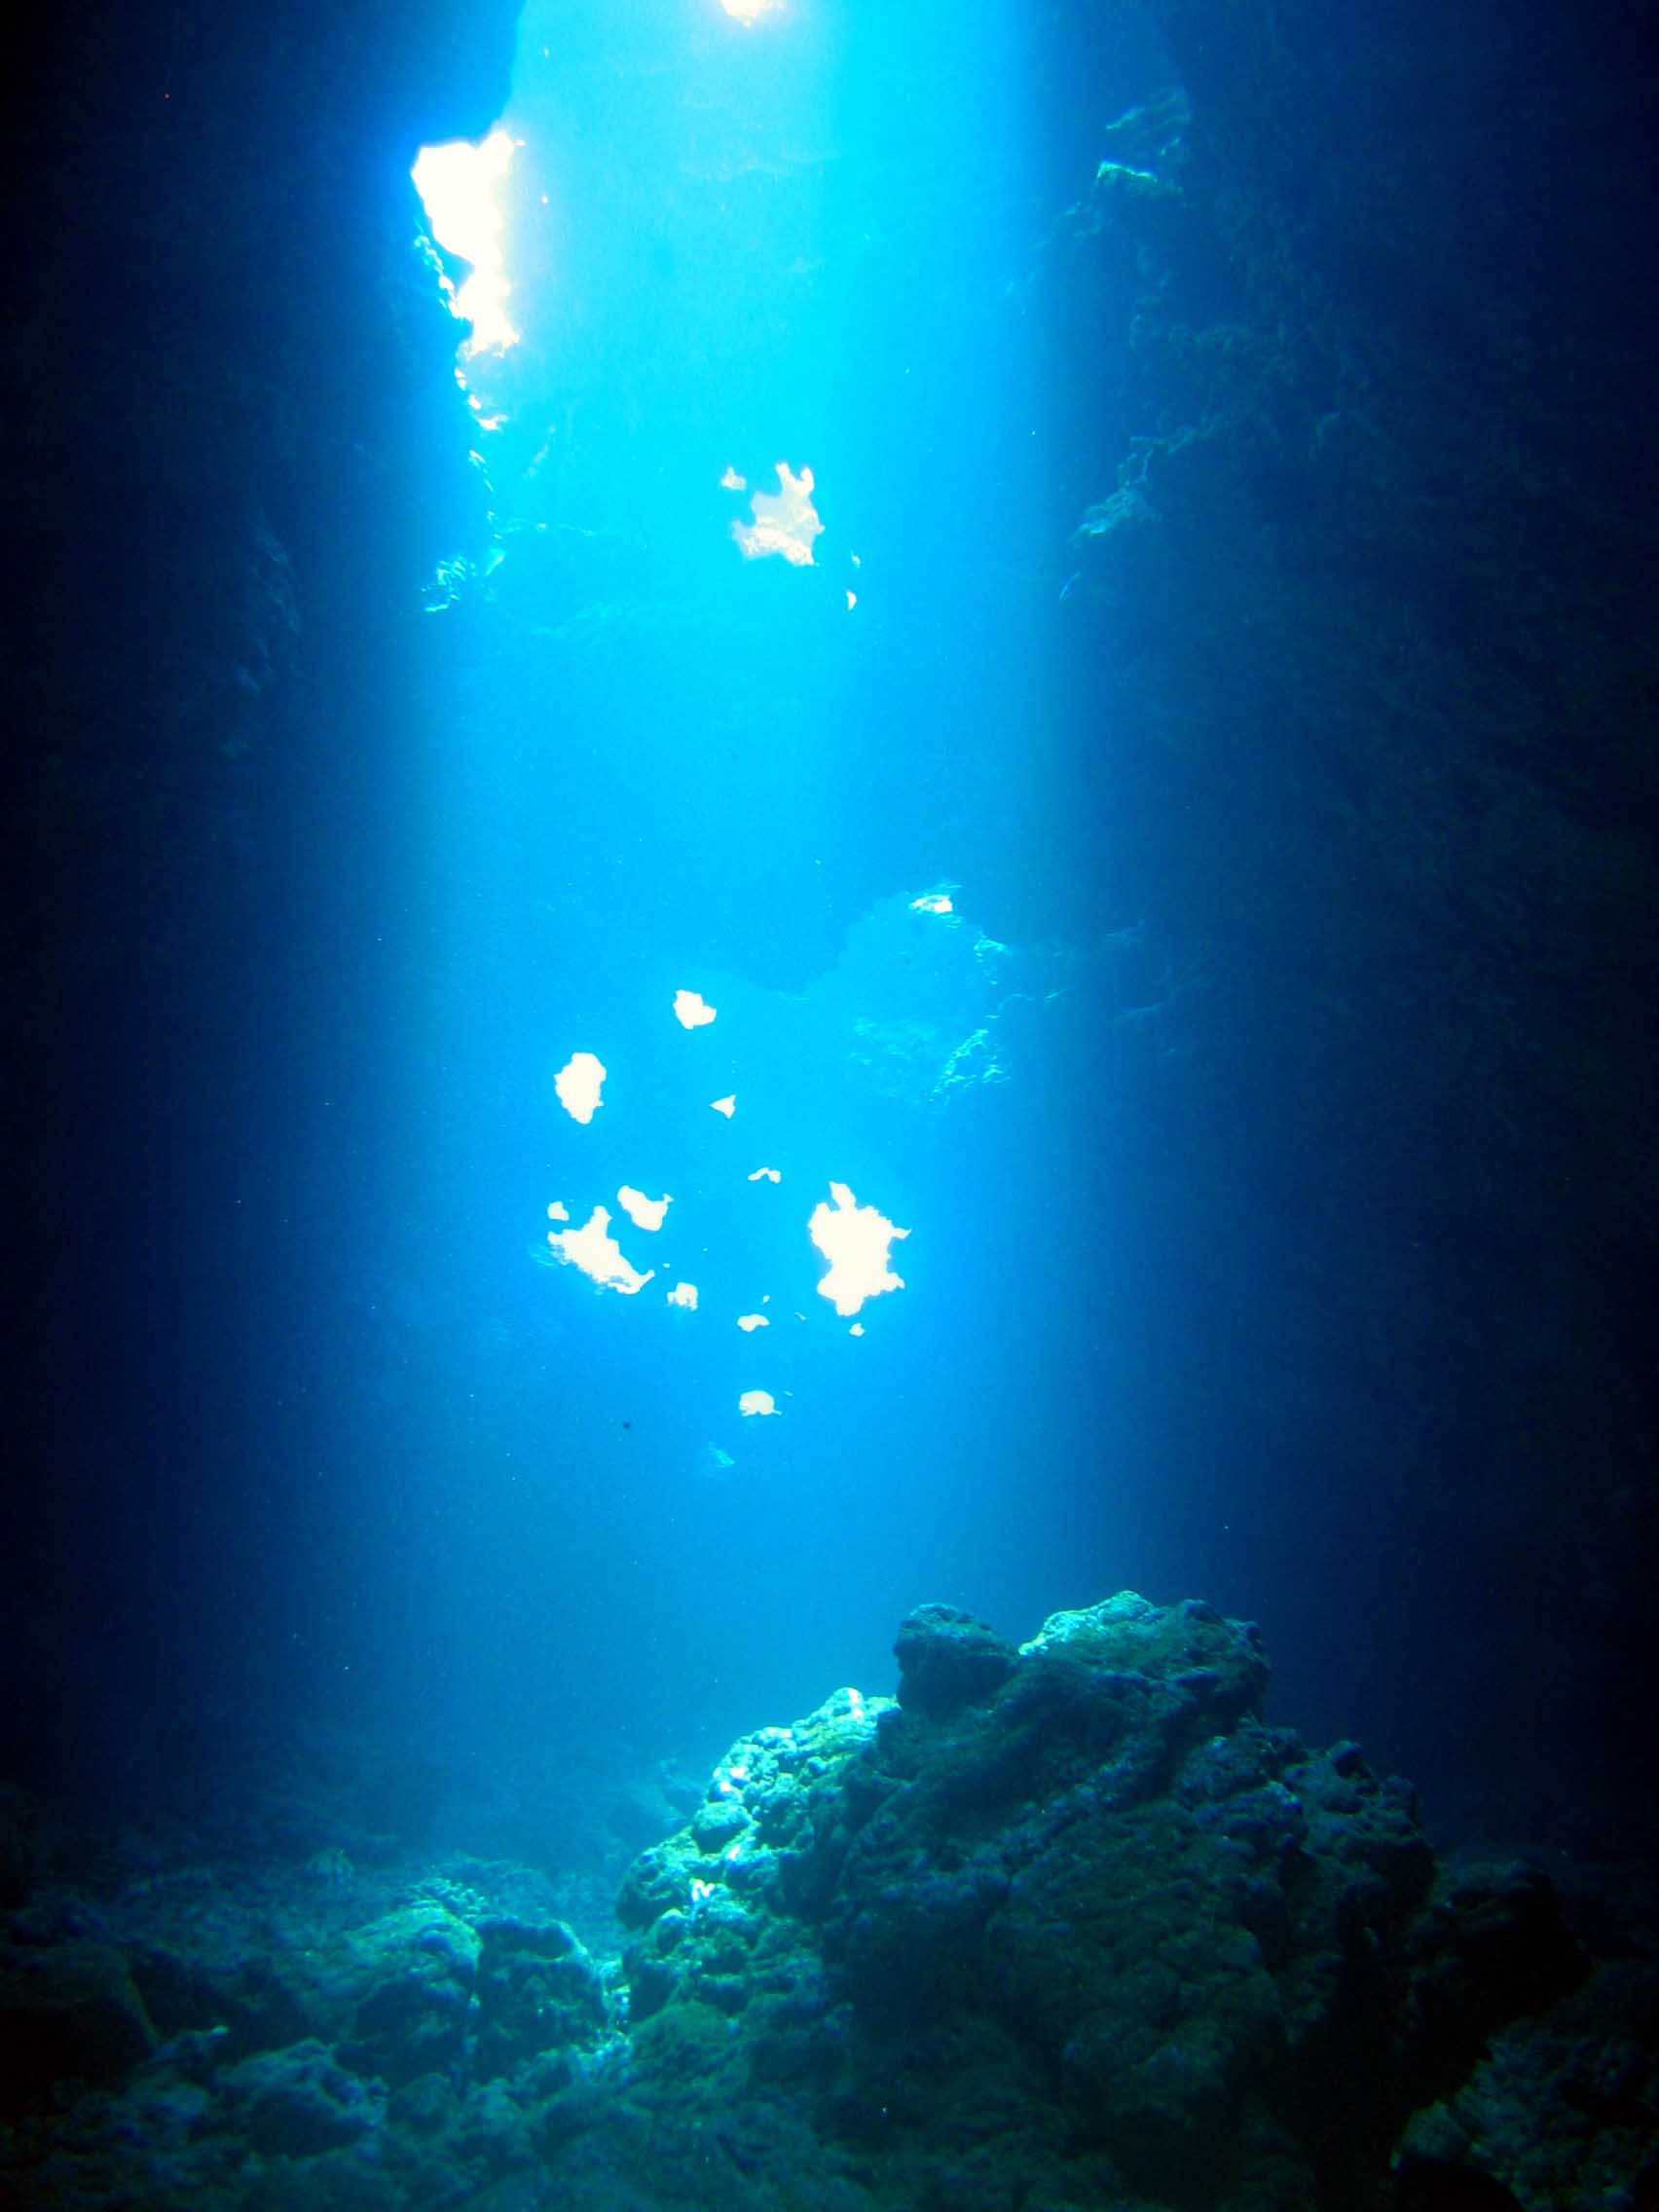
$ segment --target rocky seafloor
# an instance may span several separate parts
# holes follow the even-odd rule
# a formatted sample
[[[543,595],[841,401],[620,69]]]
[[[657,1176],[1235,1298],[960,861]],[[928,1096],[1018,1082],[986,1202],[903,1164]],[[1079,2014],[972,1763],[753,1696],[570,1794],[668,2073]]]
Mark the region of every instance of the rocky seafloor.
[[[451,1854],[364,1865],[344,1845],[299,1856],[55,1866],[22,1798],[7,1800],[0,1845],[0,2198],[22,2207],[759,2207],[932,2212],[1227,2212],[1483,2205],[1636,2211],[1659,2201],[1659,1954],[1651,1925],[1522,1860],[1479,1863],[1436,1856],[1407,1783],[1378,1775],[1352,1742],[1316,1750],[1262,1716],[1270,1671],[1257,1629],[1194,1601],[1163,1609],[1130,1594],[1054,1617],[1017,1650],[962,1612],[924,1605],[901,1627],[897,1700],[841,1689],[793,1725],[766,1725],[730,1748],[676,1829],[633,1859],[608,1923],[571,1871]]]

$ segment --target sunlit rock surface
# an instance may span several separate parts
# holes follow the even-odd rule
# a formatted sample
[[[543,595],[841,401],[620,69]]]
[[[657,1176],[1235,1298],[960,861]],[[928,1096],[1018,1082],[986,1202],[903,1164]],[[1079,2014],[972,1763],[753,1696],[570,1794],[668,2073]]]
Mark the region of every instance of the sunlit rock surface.
[[[1009,1044],[1018,1014],[1035,1008],[1053,981],[1049,963],[997,942],[974,925],[943,892],[911,899],[896,896],[879,903],[853,925],[837,962],[806,993],[807,1017],[822,1038],[834,1040],[853,1069],[878,1095],[914,1102],[939,1101],[963,1085],[1009,1080],[1017,1065]]]

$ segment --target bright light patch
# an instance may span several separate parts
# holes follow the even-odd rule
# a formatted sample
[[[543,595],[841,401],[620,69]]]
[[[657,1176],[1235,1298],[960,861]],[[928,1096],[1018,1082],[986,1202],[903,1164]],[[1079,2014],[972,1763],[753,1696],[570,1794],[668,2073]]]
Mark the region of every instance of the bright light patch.
[[[556,1093],[568,1113],[580,1124],[587,1124],[603,1102],[601,1092],[608,1071],[594,1053],[577,1051],[554,1078]]]
[[[752,1333],[756,1330],[770,1326],[767,1317],[758,1313],[751,1313],[738,1316],[737,1327],[746,1333]]]
[[[777,463],[780,491],[774,495],[756,491],[752,498],[753,522],[733,521],[730,533],[747,560],[778,554],[793,566],[813,565],[812,543],[824,527],[812,503],[813,471],[804,466],[797,478],[784,461]]]
[[[719,479],[720,488],[731,491],[741,492],[747,489],[747,480],[728,464]]]
[[[749,1174],[747,1180],[753,1183],[765,1180],[777,1185],[781,1180],[780,1171],[767,1167],[760,1167]]]
[[[504,306],[511,289],[504,275],[503,217],[494,196],[511,162],[515,142],[507,131],[498,129],[476,146],[463,141],[423,148],[411,172],[437,240],[447,250],[471,265],[471,273],[458,290],[451,288],[451,312],[474,325],[462,350],[469,355],[487,350],[502,350],[518,343],[518,334],[507,318]]]
[[[746,1418],[759,1416],[773,1416],[778,1410],[772,1394],[766,1391],[756,1389],[741,1393],[738,1401],[740,1414]]]
[[[860,1322],[854,1322],[849,1329],[849,1335],[855,1337],[863,1337],[866,1333],[864,1325]]]
[[[866,1299],[903,1287],[903,1279],[889,1269],[890,1243],[910,1234],[888,1221],[872,1206],[859,1206],[851,1189],[842,1183],[830,1182],[832,1207],[822,1202],[813,1211],[807,1226],[812,1241],[831,1265],[818,1286],[819,1294],[832,1302],[838,1314],[846,1317],[857,1313]]]
[[[696,1286],[688,1281],[681,1281],[666,1293],[667,1303],[673,1306],[690,1310],[697,1309],[699,1293]]]
[[[850,612],[857,605],[857,595],[849,589],[845,592],[846,607]]]
[[[547,1242],[562,1262],[575,1266],[597,1284],[631,1296],[644,1288],[655,1272],[651,1271],[642,1275],[627,1262],[608,1230],[610,1216],[606,1208],[597,1205],[582,1229],[548,1233]]]
[[[713,1023],[717,1017],[717,1010],[706,1003],[696,991],[681,989],[676,992],[674,1003],[674,1014],[683,1028],[688,1030]]]
[[[736,1101],[735,1094],[730,1094],[711,1102],[711,1109],[730,1120],[734,1114]]]
[[[557,1200],[550,1203],[547,1209],[548,1218],[558,1222],[568,1222],[571,1218],[567,1208],[562,1202]]]
[[[910,902],[910,912],[948,915],[954,911],[953,901],[947,892],[940,890],[924,895]]]
[[[766,16],[781,12],[782,0],[720,0],[721,7],[728,16],[749,28]]]
[[[672,1199],[671,1195],[665,1194],[658,1201],[647,1198],[644,1193],[633,1187],[624,1185],[618,1191],[617,1196],[619,1203],[637,1228],[652,1232],[659,1230]]]

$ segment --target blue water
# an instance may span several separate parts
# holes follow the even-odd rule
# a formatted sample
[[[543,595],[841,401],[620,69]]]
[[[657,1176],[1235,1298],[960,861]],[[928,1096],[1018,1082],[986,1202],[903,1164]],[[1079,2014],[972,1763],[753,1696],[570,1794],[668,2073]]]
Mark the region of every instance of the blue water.
[[[1161,1491],[1169,1480],[1136,1397],[1148,1225],[1136,1218],[1126,1120],[1171,1071],[1200,1081],[1190,1020],[1203,990],[1201,948],[1170,941],[1113,866],[1114,836],[1079,805],[1076,761],[1106,734],[1092,726],[1066,538],[1094,489],[1060,454],[1037,270],[1054,225],[1057,149],[1043,125],[1024,25],[989,10],[967,38],[957,13],[794,9],[748,30],[699,12],[608,9],[527,13],[507,128],[520,142],[508,189],[507,266],[522,344],[466,371],[488,411],[509,419],[480,440],[502,557],[423,640],[437,669],[405,817],[398,925],[419,946],[399,981],[387,1059],[409,1072],[397,1125],[363,1166],[386,1219],[349,1259],[330,1390],[360,1412],[363,1445],[332,1508],[357,1584],[330,1653],[432,1728],[517,1741],[601,1721],[646,1746],[716,1746],[758,1716],[795,1713],[830,1685],[886,1683],[897,1620],[923,1597],[985,1611],[1016,1632],[1132,1577],[1176,1576]],[[816,1293],[825,1268],[805,1230],[832,1179],[908,1233],[892,1247],[903,1288],[869,1302],[863,1333]],[[668,1307],[666,1271],[636,1297],[535,1263],[549,1202],[608,1205],[629,1260],[662,1259],[700,1287],[694,1313]],[[812,470],[822,530],[811,566],[744,561],[729,535],[751,509],[721,472],[771,492],[776,462]],[[559,1107],[551,1078],[577,1050],[611,1071],[597,1116],[579,1127]],[[662,1231],[631,1232],[614,1200],[620,1182],[675,1200]],[[676,990],[697,988],[719,1011],[687,1033],[670,1015]],[[957,890],[950,916],[915,914],[910,903],[944,880]],[[773,1394],[775,1418],[743,1418],[739,1393]]]
[[[797,1715],[838,1683],[889,1688],[896,1623],[925,1600],[966,1606],[1013,1638],[1124,1586],[1262,1618],[1280,1712],[1313,1736],[1363,1733],[1383,1764],[1456,1766],[1463,1721],[1443,1706],[1448,1623],[1478,1664],[1487,1569],[1422,1500],[1456,1496],[1476,1422],[1412,1328],[1456,1236],[1435,1227],[1425,1131],[1380,1114],[1357,1170],[1344,1120],[1359,1081],[1326,1047],[1357,1038],[1328,977],[1388,973],[1392,920],[1368,888],[1318,911],[1298,903],[1333,802],[1297,757],[1325,728],[1251,717],[1263,672],[1244,669],[1235,709],[1213,632],[1110,602],[1072,538],[1165,400],[1140,387],[1128,318],[1150,276],[1071,220],[1103,153],[1178,163],[1182,113],[1168,60],[1113,10],[1076,52],[1018,9],[797,1],[746,29],[707,2],[530,7],[504,126],[519,143],[501,203],[518,348],[463,366],[495,431],[433,400],[432,483],[451,483],[475,444],[482,515],[422,612],[412,578],[386,679],[308,607],[313,710],[237,828],[277,890],[156,1042],[144,1015],[104,1045],[122,1083],[76,1099],[87,1175],[56,1240],[55,1397],[74,1408],[83,1366],[121,1419],[89,1412],[37,1488],[42,1580],[73,1593],[82,1710],[124,1682],[74,1754],[114,1784],[157,1771],[170,1715],[205,1710],[220,1740],[316,1715],[442,1762],[459,1836],[487,1775],[605,1742],[704,1764],[740,1730]],[[806,1224],[836,1181],[897,1225],[896,1288],[849,1317],[830,1309]],[[812,564],[742,557],[730,534],[782,464],[813,473]],[[545,1245],[555,1200],[579,1224],[604,1203],[645,1290],[597,1289]],[[1423,982],[1401,977],[1367,999],[1366,1067],[1410,1054]],[[590,1126],[561,1109],[553,1076],[579,1050],[611,1071]],[[1186,679],[1223,716],[1198,757],[1170,704]],[[620,1222],[620,1183],[675,1198],[661,1232]],[[701,991],[719,1018],[686,1032],[671,1014],[677,990]],[[78,1465],[95,1501],[95,1557],[76,1522]],[[1349,1254],[1374,1297],[1331,1300]],[[1225,326],[1228,276],[1195,284]],[[950,916],[913,907],[948,883]]]

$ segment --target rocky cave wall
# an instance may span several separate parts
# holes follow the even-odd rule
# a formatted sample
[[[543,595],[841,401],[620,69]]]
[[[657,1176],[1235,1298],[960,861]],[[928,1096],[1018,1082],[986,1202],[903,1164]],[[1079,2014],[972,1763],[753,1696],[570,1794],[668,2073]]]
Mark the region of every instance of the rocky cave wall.
[[[1654,1044],[1656,439],[1645,364],[1652,356],[1652,64],[1636,12],[1619,6],[1488,21],[1416,9],[1369,22],[1318,4],[1153,7],[1180,97],[1103,135],[1106,169],[1072,215],[1073,348],[1097,343],[1104,414],[1139,413],[1133,437],[1108,458],[1078,543],[1120,814],[1135,830],[1105,866],[1207,950],[1212,1090],[1196,1100],[1170,1088],[1164,1140],[1149,1161],[1174,1217],[1224,1227],[1210,1251],[1273,1253],[1288,1272],[1263,1297],[1199,1247],[1214,1292],[1194,1300],[1236,1328],[1263,1380],[1253,1420],[1263,1452],[1301,1459],[1290,1481],[1322,1526],[1309,1565],[1382,1557],[1405,1606],[1390,1625],[1395,1679],[1421,1708],[1438,1695],[1414,1647],[1514,1733],[1561,1757],[1627,1666],[1654,1549],[1652,1276],[1659,1210],[1648,1068]],[[1088,319],[1088,301],[1113,303],[1126,347]],[[1321,1459],[1343,1495],[1320,1500]]]
[[[199,1694],[204,1657],[226,1666],[285,1559],[285,1513],[250,1533],[241,1388],[266,1314],[314,1259],[292,1225],[305,1185],[373,1143],[370,1102],[351,1091],[367,1006],[398,985],[384,921],[416,699],[430,675],[417,591],[437,558],[476,542],[484,526],[447,311],[411,250],[421,215],[408,168],[422,141],[486,129],[506,98],[515,7],[64,8],[18,40],[8,171],[31,227],[5,324],[12,525],[6,626],[13,799],[7,829],[7,1128],[18,1306],[14,1352],[32,1379],[6,1565],[10,1655],[29,1688],[10,1704],[16,1755],[35,1768],[63,1754],[115,1770],[124,1731],[99,1741],[96,1716],[128,1699],[174,1708]],[[341,1120],[330,1134],[315,1103],[332,1091]]]

